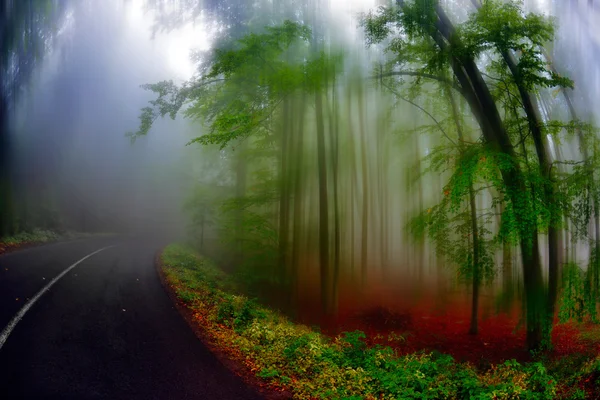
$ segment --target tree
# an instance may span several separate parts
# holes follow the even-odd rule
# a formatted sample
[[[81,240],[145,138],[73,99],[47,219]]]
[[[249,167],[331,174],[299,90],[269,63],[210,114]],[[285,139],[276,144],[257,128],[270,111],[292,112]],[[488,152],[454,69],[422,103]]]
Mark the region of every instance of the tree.
[[[50,227],[56,220],[47,204],[42,204],[36,209],[26,210],[22,190],[14,180],[14,159],[11,155],[11,145],[9,131],[9,119],[21,92],[27,84],[32,73],[39,62],[45,55],[56,34],[58,22],[67,9],[67,2],[57,2],[50,0],[23,0],[9,2],[0,6],[0,75],[2,79],[0,86],[0,237],[12,234],[29,226],[35,219],[34,214],[44,214],[41,209],[48,209],[50,214],[41,216],[35,222],[40,224],[47,220],[51,224],[43,227]]]
[[[546,293],[543,280],[538,235],[540,222],[547,227],[554,227],[560,214],[553,200],[549,164],[542,137],[543,122],[538,118],[534,98],[530,93],[542,87],[571,87],[573,82],[550,71],[540,55],[539,48],[547,41],[552,39],[553,25],[536,14],[524,14],[517,2],[503,3],[485,0],[464,24],[454,25],[438,1],[410,1],[398,0],[396,7],[381,7],[378,12],[367,15],[363,20],[369,45],[388,40],[387,50],[394,54],[396,63],[385,74],[395,76],[415,76],[418,84],[423,78],[448,82],[464,98],[481,130],[485,150],[495,162],[503,185],[499,189],[506,206],[505,217],[513,222],[505,225],[518,239],[521,251],[523,275],[526,298],[527,347],[534,350],[542,344],[544,324],[553,301],[544,301]],[[517,116],[525,122],[526,139],[534,141],[540,173],[534,175],[522,170],[524,166],[515,148],[519,140],[512,135],[502,114],[502,105],[491,89],[492,85],[486,71],[493,74],[502,73],[518,91],[520,105]],[[492,60],[485,65],[477,62],[484,55]],[[550,278],[555,277],[556,266],[551,264]],[[550,244],[555,243],[555,233],[550,231]]]

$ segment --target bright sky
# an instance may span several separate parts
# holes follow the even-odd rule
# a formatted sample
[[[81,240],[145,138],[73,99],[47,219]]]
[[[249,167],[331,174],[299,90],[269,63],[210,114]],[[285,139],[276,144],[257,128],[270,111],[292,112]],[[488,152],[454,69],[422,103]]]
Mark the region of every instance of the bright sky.
[[[362,12],[374,7],[376,3],[376,0],[330,0],[332,10],[349,10],[355,12]]]
[[[210,36],[203,28],[202,24],[190,24],[167,33],[158,33],[155,40],[159,40],[164,51],[168,68],[179,78],[183,80],[189,79],[195,71],[194,66],[190,59],[190,51],[195,50],[208,50],[210,46]],[[352,30],[356,30],[356,25],[351,22],[355,14],[375,7],[376,0],[329,0],[333,15],[343,16],[344,20],[343,25],[349,30],[346,34],[353,36]],[[144,0],[130,0],[126,6],[126,15],[129,23],[149,35],[151,31],[153,15],[145,13],[143,7]]]
[[[190,24],[169,32],[158,32],[155,40],[159,41],[164,51],[168,68],[179,78],[185,80],[189,79],[195,71],[194,65],[190,59],[190,54],[192,50],[206,50],[210,48],[209,36],[201,24]],[[150,13],[145,13],[143,7],[144,0],[131,0],[126,7],[127,20],[139,29],[144,31],[147,36],[151,34],[153,15]]]

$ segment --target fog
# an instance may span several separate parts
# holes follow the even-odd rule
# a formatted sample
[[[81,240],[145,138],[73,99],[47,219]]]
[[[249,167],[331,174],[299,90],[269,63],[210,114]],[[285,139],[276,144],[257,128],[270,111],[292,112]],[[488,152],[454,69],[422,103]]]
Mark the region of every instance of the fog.
[[[59,29],[49,41],[47,52],[33,73],[14,105],[10,119],[11,148],[20,199],[26,203],[21,212],[26,213],[43,202],[55,211],[62,224],[84,231],[122,231],[167,230],[172,233],[181,232],[184,222],[180,208],[190,179],[186,172],[192,154],[184,146],[193,127],[184,121],[163,121],[155,127],[160,133],[132,145],[123,134],[136,125],[138,111],[150,98],[141,88],[141,84],[163,79],[186,78],[192,64],[187,55],[190,49],[181,48],[178,33],[151,36],[152,17],[144,12],[140,2],[103,1],[70,2],[56,19]]]
[[[9,110],[7,124],[12,206],[16,229],[39,227],[95,232],[155,233],[175,238],[186,238],[246,277],[251,290],[286,308],[331,313],[369,303],[402,307],[429,293],[439,303],[451,292],[466,302],[469,292],[469,224],[456,221],[473,211],[486,247],[485,287],[480,290],[492,310],[497,296],[521,285],[521,255],[516,242],[496,240],[505,201],[496,188],[489,189],[483,180],[469,182],[472,199],[450,210],[450,233],[435,237],[415,233],[415,216],[433,214],[451,191],[452,168],[436,170],[430,163],[461,159],[466,153],[459,143],[479,144],[481,137],[478,121],[450,86],[406,76],[392,81],[394,67],[415,65],[418,61],[399,59],[393,67],[382,43],[366,46],[365,30],[358,25],[359,14],[387,1],[220,1],[67,0],[40,2],[54,11],[42,19],[30,19],[30,33],[40,36],[43,50],[28,63],[17,57],[19,48],[4,71],[11,72],[13,85],[4,85]],[[140,85],[166,81],[204,91],[202,77],[210,69],[211,51],[220,46],[231,50],[232,41],[252,32],[266,32],[264,26],[281,24],[287,18],[310,25],[314,37],[282,53],[291,70],[311,62],[327,71],[301,89],[288,90],[279,102],[262,101],[264,93],[247,82],[273,79],[262,72],[280,67],[250,65],[246,75],[231,78],[234,86],[206,90],[179,109],[176,119],[152,113],[151,127],[131,140],[125,133],[140,131],[140,112],[161,93],[144,90]],[[583,1],[527,1],[524,8],[557,18],[556,38],[546,48],[552,67],[576,82],[567,100],[551,87],[537,92],[543,121],[575,119],[597,124],[600,87],[600,54],[595,29],[599,13]],[[573,223],[567,221],[560,234],[560,262],[588,265],[593,233],[585,240],[575,240]],[[546,146],[554,161],[571,160],[560,171],[566,173],[585,158],[576,139],[565,131],[555,136],[546,135]],[[221,104],[235,104],[235,98],[251,103],[262,121],[250,123],[254,133],[238,136],[230,118],[218,119]],[[463,23],[474,9],[471,0],[442,1],[454,23]],[[224,142],[186,144],[191,140],[215,132],[215,117],[232,136]],[[440,251],[440,239],[448,239],[446,247],[465,245],[465,254]],[[543,266],[550,261],[548,245],[539,245]],[[539,241],[545,243],[548,227],[540,223]],[[476,61],[484,68],[490,67],[490,59],[482,56]],[[463,270],[455,266],[462,256]]]

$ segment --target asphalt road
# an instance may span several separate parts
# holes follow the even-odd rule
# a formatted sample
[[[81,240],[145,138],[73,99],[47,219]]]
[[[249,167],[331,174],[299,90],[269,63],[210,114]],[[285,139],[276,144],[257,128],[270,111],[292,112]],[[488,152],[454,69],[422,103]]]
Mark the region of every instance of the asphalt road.
[[[58,243],[31,248],[0,256],[0,332],[5,331],[25,304],[53,279],[82,258],[104,247],[114,245],[86,259],[69,271],[38,299],[15,326],[0,349],[0,399],[251,399],[260,399],[259,395],[223,366],[197,338],[173,306],[162,286],[154,266],[155,253],[164,243],[156,239],[124,237],[97,237],[89,239]]]

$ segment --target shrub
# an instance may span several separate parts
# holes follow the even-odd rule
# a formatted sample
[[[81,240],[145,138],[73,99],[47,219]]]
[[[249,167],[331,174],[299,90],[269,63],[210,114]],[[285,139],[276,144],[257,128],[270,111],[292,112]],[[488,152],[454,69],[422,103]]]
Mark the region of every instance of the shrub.
[[[235,309],[233,303],[232,297],[227,297],[221,301],[218,307],[216,321],[230,327],[235,314]]]
[[[264,311],[260,310],[255,300],[253,299],[244,301],[242,306],[239,311],[235,312],[234,327],[238,333],[246,329],[254,320],[258,318],[263,319],[267,317]]]

